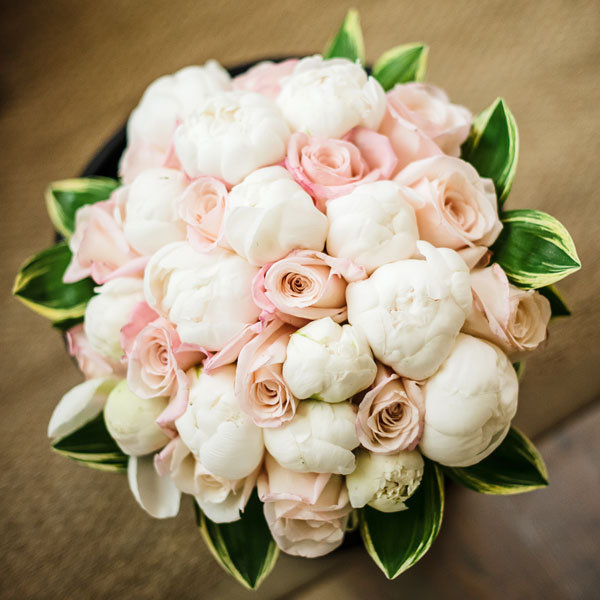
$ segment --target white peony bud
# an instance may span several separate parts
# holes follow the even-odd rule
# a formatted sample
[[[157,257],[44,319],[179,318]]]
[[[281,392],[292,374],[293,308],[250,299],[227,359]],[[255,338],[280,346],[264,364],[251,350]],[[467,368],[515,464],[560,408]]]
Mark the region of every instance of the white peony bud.
[[[84,330],[91,347],[102,356],[119,360],[123,353],[120,338],[120,330],[127,323],[136,304],[144,300],[143,283],[141,279],[126,277],[120,277],[112,280],[97,288],[98,295],[91,298],[86,308],[84,323]]]
[[[327,236],[327,218],[315,207],[312,199],[283,167],[273,166],[255,171],[230,192],[225,220],[225,232],[227,240],[233,249],[252,264],[260,266],[281,259],[294,249],[322,250]]]
[[[216,351],[222,349],[228,341],[240,333],[247,325],[256,321],[260,312],[252,300],[251,293],[252,280],[258,271],[242,258],[228,250],[217,248],[208,253],[197,252],[186,242],[176,242],[163,247],[151,258],[145,270],[144,287],[146,300],[149,306],[176,325],[181,341],[196,344]]]
[[[289,129],[280,111],[273,101],[257,93],[241,91],[233,91],[213,95],[187,117],[175,132],[174,141],[176,153],[186,173],[193,178],[203,175],[210,175],[221,179],[231,184],[236,184],[256,169],[281,161],[285,155],[287,142],[290,134]]]
[[[461,467],[472,465],[482,460],[497,448],[506,436],[517,409],[518,391],[518,380],[512,364],[501,350],[489,342],[461,333],[457,338],[451,353],[436,373],[427,381],[422,389],[425,399],[425,423],[420,445],[421,452],[430,459],[445,465]]]
[[[179,217],[176,203],[187,187],[187,179],[183,173],[173,169],[158,168],[147,170],[138,175],[130,185],[122,188],[123,199],[125,203],[125,210],[124,233],[127,240],[133,248],[143,255],[151,255],[165,245],[169,243],[186,239],[186,225]]]
[[[410,451],[405,450],[389,455],[360,450],[356,458],[357,464],[355,470],[345,478],[351,505],[355,508],[361,508],[368,505],[382,512],[398,512],[406,509],[405,501],[412,496],[420,484],[424,473],[424,461],[420,453],[416,450]]]
[[[306,400],[299,403],[294,419],[277,428],[267,428],[263,430],[266,448],[281,466],[294,471],[318,473],[328,473],[347,474],[353,472],[355,465],[355,458],[352,452],[359,444],[355,429],[355,411],[349,402],[331,404],[310,400]]]
[[[144,399],[139,397],[130,390],[126,381],[121,381],[112,391],[109,396],[104,409],[104,418],[107,429],[111,436],[124,453],[130,456],[142,456],[157,451],[169,442],[169,438],[157,424],[156,420],[166,407],[168,403],[168,397],[159,397]]]
[[[384,265],[376,270],[367,280],[349,284],[346,294],[349,322],[364,333],[375,356],[382,362],[390,366],[401,376],[416,380],[423,379],[433,374],[448,355],[455,339],[471,308],[471,293],[468,267],[455,251],[443,248],[437,249],[425,242],[419,241],[417,247],[426,260],[406,260]]]
[[[346,258],[365,268],[368,274],[383,264],[409,258],[416,252],[416,242],[418,238],[418,231],[414,211],[408,200],[416,194],[410,189],[390,181],[381,181],[358,186],[351,194],[329,200],[327,204],[327,215],[329,222],[329,230],[327,240],[327,252],[332,256]]]
[[[319,136],[339,138],[356,126],[361,125],[370,129],[377,130],[384,116],[386,105],[386,97],[383,88],[373,77],[369,77],[361,66],[346,59],[338,58],[326,60],[318,55],[301,59],[290,76],[282,80],[282,88],[277,101],[285,117],[294,131],[300,131],[312,136]]]
[[[358,330],[349,325],[338,325],[329,316],[309,323],[291,336],[287,348],[287,353],[283,368],[283,378],[294,396],[300,399],[311,398],[331,403],[342,402],[372,384],[378,371],[365,336]]]
[[[243,478],[251,474],[262,462],[264,449],[262,432],[240,408],[235,397],[234,385],[235,379],[235,366],[228,365],[214,370],[209,374],[201,370],[191,369],[188,373],[190,388],[188,405],[184,414],[176,420],[176,427],[182,440],[198,460],[212,475],[235,480]]]

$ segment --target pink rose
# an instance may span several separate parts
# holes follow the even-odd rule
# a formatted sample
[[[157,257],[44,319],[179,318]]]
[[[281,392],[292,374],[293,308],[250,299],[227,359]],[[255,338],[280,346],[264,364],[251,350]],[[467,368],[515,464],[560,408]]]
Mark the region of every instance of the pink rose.
[[[471,283],[473,295],[473,310],[465,322],[463,331],[490,341],[497,345],[509,354],[533,350],[546,339],[547,326],[551,316],[550,302],[537,291],[520,289],[510,283],[503,269],[497,263],[489,267],[472,271],[471,276]]]
[[[397,160],[390,142],[386,137],[364,127],[355,127],[342,139],[312,138],[303,133],[296,133],[290,138],[285,165],[296,180],[316,201],[317,207],[325,213],[327,200],[349,194],[357,185],[390,178],[397,164]]]
[[[120,377],[125,377],[126,367],[124,364],[101,355],[93,349],[84,331],[83,324],[80,324],[73,327],[66,332],[69,354],[76,359],[79,368],[83,373],[87,379],[91,379],[113,375]]]
[[[467,138],[471,129],[472,116],[469,110],[459,105],[451,104],[445,92],[441,89],[430,84],[418,83],[407,83],[395,86],[387,95],[389,105],[397,115],[416,126],[424,134],[436,143],[444,153],[456,157],[460,156],[460,147]]]
[[[127,242],[123,230],[118,196],[119,190],[115,191],[109,200],[81,207],[76,214],[75,230],[69,242],[72,258],[63,276],[63,282],[70,283],[91,276],[97,283],[101,284],[118,277],[141,275],[149,258],[139,255]]]
[[[340,545],[343,539],[344,531],[351,509],[343,476],[312,473],[301,473],[282,468],[271,455],[266,454],[264,468],[257,480],[258,497],[264,502],[264,513],[270,530],[280,549],[289,554],[311,558],[324,555],[332,551]]]
[[[420,238],[438,247],[445,247],[457,250],[465,247],[482,246],[490,246],[497,238],[502,228],[498,215],[496,193],[491,179],[481,178],[473,166],[460,159],[447,156],[437,156],[412,163],[396,176],[395,181],[413,188],[421,198],[421,204],[414,206]]]
[[[187,238],[191,245],[198,251],[209,251],[222,241],[224,217],[226,207],[227,189],[224,183],[216,178],[203,176],[191,182],[178,201],[179,216],[187,224]]]
[[[418,444],[422,434],[424,420],[425,404],[418,384],[412,380],[401,378],[389,368],[379,363],[376,378],[372,389],[367,392],[360,403],[356,420],[357,436],[364,447],[374,452],[387,454],[405,450],[413,450]]]
[[[237,400],[242,410],[248,414],[259,427],[278,427],[293,418],[299,401],[292,394],[282,376],[282,368],[290,335],[296,330],[280,321],[272,321],[265,330],[244,346],[238,357],[235,387]]]
[[[356,281],[366,278],[366,271],[348,259],[336,258],[323,253],[310,250],[295,250],[286,257],[262,268],[256,276],[253,283],[253,298],[258,307],[263,310],[261,318],[271,318],[275,316],[298,327],[304,325],[307,321],[330,317],[340,324],[347,316],[345,293],[348,282]]]
[[[289,59],[278,63],[274,63],[270,61],[263,61],[252,67],[242,74],[235,77],[232,81],[234,89],[256,92],[275,100],[281,90],[280,83],[281,79],[291,74],[299,60],[297,59]]]

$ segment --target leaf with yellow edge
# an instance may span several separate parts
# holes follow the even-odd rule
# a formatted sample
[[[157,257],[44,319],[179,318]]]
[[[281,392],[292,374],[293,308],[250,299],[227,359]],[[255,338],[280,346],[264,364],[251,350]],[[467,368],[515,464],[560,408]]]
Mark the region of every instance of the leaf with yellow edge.
[[[327,59],[334,58],[345,58],[354,61],[358,60],[363,66],[365,62],[365,48],[363,36],[360,24],[359,12],[355,9],[349,9],[342,25],[335,36],[328,44],[323,54],[323,58]]]

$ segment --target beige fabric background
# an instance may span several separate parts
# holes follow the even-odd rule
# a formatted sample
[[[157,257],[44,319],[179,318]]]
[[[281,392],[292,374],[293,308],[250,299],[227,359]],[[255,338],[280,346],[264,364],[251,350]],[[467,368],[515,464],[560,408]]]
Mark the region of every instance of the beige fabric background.
[[[316,53],[341,22],[348,4],[313,0],[266,2],[158,0],[51,1],[2,2],[0,98],[0,186],[2,202],[1,309],[3,350],[1,363],[0,476],[0,596],[8,598],[200,598],[239,598],[251,596],[230,583],[212,561],[193,526],[191,505],[184,505],[181,516],[170,522],[154,522],[137,508],[123,479],[86,470],[49,452],[44,430],[56,401],[81,378],[63,350],[61,339],[45,322],[10,297],[10,286],[21,261],[50,244],[53,234],[43,206],[43,189],[49,181],[77,175],[98,147],[121,125],[147,85],[158,76],[213,57],[228,65],[265,56]],[[444,86],[454,100],[479,111],[501,94],[516,115],[521,135],[521,163],[508,206],[544,209],[560,219],[573,234],[584,268],[561,286],[575,316],[552,324],[550,345],[529,361],[517,421],[530,435],[543,432],[598,397],[600,390],[600,304],[599,207],[597,193],[600,111],[600,3],[596,0],[405,2],[381,0],[353,3],[360,9],[370,62],[394,44],[423,40],[431,45],[427,80]],[[369,586],[380,586],[381,577],[362,554],[353,552],[318,562],[282,558],[274,574],[255,597],[316,597],[302,591],[322,573],[365,573],[354,592],[334,577],[324,590],[367,598]],[[463,515],[483,508],[490,522],[498,519],[490,507],[501,507],[507,523],[511,519],[497,499],[458,495],[448,509],[456,513],[442,546],[450,552]],[[385,587],[388,598],[410,589],[425,590],[427,577],[435,577],[436,563],[428,557],[411,575]],[[563,448],[547,437],[545,443],[567,473],[580,467],[564,463]],[[546,519],[560,519],[559,509],[548,500]],[[464,543],[455,564],[471,561]],[[487,554],[478,565],[485,571],[495,559]],[[475,597],[493,596],[493,586],[484,593],[471,585]]]

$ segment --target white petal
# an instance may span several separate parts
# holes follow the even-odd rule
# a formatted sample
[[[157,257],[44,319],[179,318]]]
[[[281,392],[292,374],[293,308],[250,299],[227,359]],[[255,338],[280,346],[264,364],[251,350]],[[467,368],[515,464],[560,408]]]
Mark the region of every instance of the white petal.
[[[196,495],[196,501],[207,518],[216,523],[223,523],[236,521],[241,518],[240,509],[241,499],[239,494],[229,494],[223,502],[217,503],[206,501]]]

